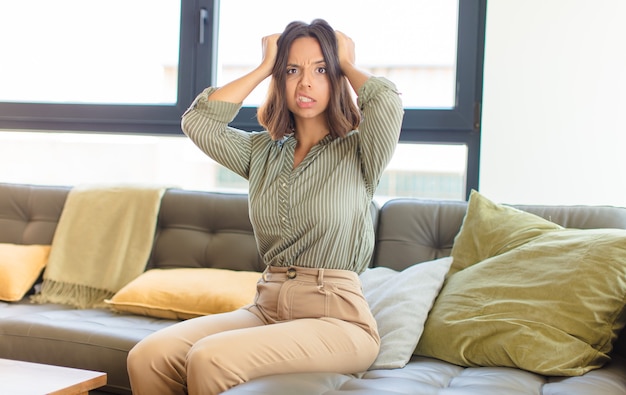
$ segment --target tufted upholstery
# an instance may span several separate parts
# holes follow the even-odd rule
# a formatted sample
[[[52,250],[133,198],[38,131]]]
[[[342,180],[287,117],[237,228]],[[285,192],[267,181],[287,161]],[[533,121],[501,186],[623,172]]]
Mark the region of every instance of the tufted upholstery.
[[[261,394],[284,395],[332,395],[347,394],[370,395],[555,395],[573,395],[577,394],[596,395],[623,395],[626,387],[626,360],[620,359],[600,370],[590,372],[582,377],[558,378],[541,376],[517,369],[509,368],[464,368],[434,359],[421,357],[413,357],[409,364],[402,369],[384,370],[376,370],[353,376],[329,373],[315,374],[293,374],[277,377],[260,378],[238,386],[224,393],[224,395],[257,395]]]
[[[43,187],[37,186],[4,184],[0,183],[0,242],[19,244],[50,244],[60,215],[62,211],[69,189],[64,187]]]
[[[467,202],[453,201],[407,199],[395,199],[388,202],[380,208],[374,262],[374,266],[385,266],[400,270],[416,263],[427,261],[450,255],[454,239],[460,228],[467,208]],[[626,209],[620,207],[602,206],[568,206],[514,205],[514,207],[534,214],[568,228],[590,229],[595,228],[619,228],[626,229]]]
[[[173,321],[123,314],[118,314],[102,309],[92,309],[78,310],[58,305],[47,305],[48,309],[15,316],[2,322],[0,342],[1,357],[108,372],[107,387],[115,393],[129,393],[130,385],[126,370],[126,359],[128,351],[141,339],[159,329],[172,325]]]
[[[254,271],[262,271],[264,266],[258,253],[251,224],[248,218],[248,204],[246,195],[198,192],[170,189],[165,194],[162,200],[152,254],[147,268],[200,267],[210,267]]]
[[[360,395],[407,394],[459,395],[520,394],[568,395],[589,394],[626,394],[626,362],[621,355],[626,355],[620,338],[613,363],[602,369],[575,378],[549,378],[511,368],[462,368],[438,360],[416,357],[404,369],[371,371],[360,375],[320,374],[296,374],[261,378],[231,389],[227,395],[270,394],[356,394]],[[30,305],[26,299],[18,303],[0,303],[0,357],[108,371],[107,393],[130,394],[125,366],[127,352],[137,341],[149,333],[171,324],[170,321],[114,313],[104,310],[75,310],[59,305]],[[261,271],[263,266],[257,250],[248,216],[247,196],[239,194],[226,194],[169,189],[163,197],[151,256],[146,268],[211,267]],[[376,245],[372,266],[389,266],[399,271],[413,264],[449,255],[465,214],[466,202],[407,199],[395,199],[379,208],[373,205]],[[51,244],[69,187],[16,185],[0,183],[0,243]],[[607,227],[626,228],[626,209],[614,207],[560,206],[516,206],[568,227],[586,228]]]
[[[374,258],[374,266],[386,266],[397,270],[401,270],[416,263],[428,261],[450,255],[455,236],[460,229],[467,203],[458,201],[438,201],[420,200],[418,206],[415,199],[398,199],[387,202],[380,210]]]

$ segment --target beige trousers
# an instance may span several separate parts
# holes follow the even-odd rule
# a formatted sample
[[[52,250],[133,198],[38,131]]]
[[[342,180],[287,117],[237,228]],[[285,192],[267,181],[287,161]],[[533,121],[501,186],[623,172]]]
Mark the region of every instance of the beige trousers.
[[[366,370],[373,362],[378,354],[380,343],[375,320],[363,295],[358,275],[350,271],[293,267],[289,268],[269,267],[257,285],[257,295],[253,304],[232,312],[190,319],[153,333],[137,344],[128,355],[128,370],[134,395],[194,394],[203,395],[218,394],[236,385],[258,377],[275,374],[305,372],[326,372],[353,373]]]

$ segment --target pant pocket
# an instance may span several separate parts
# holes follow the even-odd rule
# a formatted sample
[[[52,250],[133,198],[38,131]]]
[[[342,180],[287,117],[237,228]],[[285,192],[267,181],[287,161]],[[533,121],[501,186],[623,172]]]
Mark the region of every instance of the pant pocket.
[[[301,282],[296,280],[292,280],[284,283],[280,291],[280,295],[278,299],[278,318],[284,320],[289,320],[305,318],[321,318],[327,316],[328,312],[328,294],[326,290],[313,283],[307,282]]]
[[[329,317],[335,318],[354,323],[362,328],[375,337],[378,337],[377,325],[369,306],[365,298],[362,293],[360,286],[354,286],[350,284],[339,283],[324,287],[328,290]]]

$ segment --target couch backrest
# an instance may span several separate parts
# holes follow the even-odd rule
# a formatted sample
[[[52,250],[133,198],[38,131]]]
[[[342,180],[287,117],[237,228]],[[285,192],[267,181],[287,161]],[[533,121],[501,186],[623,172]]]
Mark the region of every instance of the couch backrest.
[[[162,199],[152,253],[146,268],[203,267],[213,267],[262,271],[263,267],[256,245],[248,215],[247,196],[242,194],[228,194],[168,189]],[[57,224],[62,212],[70,187],[56,186],[40,186],[0,183],[0,243],[27,244],[51,244]]]
[[[25,244],[40,244],[49,245],[52,241],[53,236],[70,187],[48,186],[37,186],[0,183],[0,243]]]
[[[226,268],[240,270],[263,271],[265,267],[259,254],[249,218],[247,195],[241,194],[189,191],[177,189],[169,189],[162,199],[153,249],[147,268],[200,267]],[[374,227],[376,224],[378,207],[372,203],[371,211]]]
[[[190,191],[178,189],[168,189],[162,198],[152,252],[146,268],[204,267],[227,268],[238,270],[262,271],[264,266],[258,252],[249,218],[247,195],[243,194]],[[0,183],[0,243],[29,244],[51,244],[66,199],[71,188],[63,186],[40,186]],[[372,203],[371,212],[375,227],[378,210],[376,205]]]
[[[459,201],[438,201],[407,199],[396,199],[386,202],[381,208],[379,214],[379,222],[376,234],[376,247],[374,253],[373,266],[386,266],[397,270],[401,270],[416,263],[427,261],[450,255],[455,236],[459,231],[466,209],[466,203]]]
[[[248,214],[247,195],[168,189],[162,199],[153,249],[147,268],[190,267],[213,267],[263,271],[263,264],[258,254]],[[376,245],[372,266],[387,266],[400,271],[413,264],[449,255],[456,235],[460,229],[467,206],[466,202],[400,198],[389,201],[378,210],[372,206],[376,236]],[[31,244],[51,244],[70,187],[58,186],[38,186],[0,183],[0,243]],[[603,206],[564,206],[518,205],[515,207],[538,215],[566,227],[586,229],[591,228],[626,228],[626,208]]]
[[[262,271],[264,266],[259,255],[248,214],[248,195],[178,190],[180,189],[168,189],[162,199],[152,254],[146,268],[204,267],[225,268],[240,270]]]
[[[467,207],[468,202],[412,199],[394,199],[384,204],[379,211],[379,223],[377,231],[376,249],[374,255],[374,266],[385,266],[400,270],[419,262],[423,262],[450,255],[455,236],[459,232]],[[626,208],[606,206],[557,206],[535,205],[513,205],[513,207],[535,214],[565,227],[582,229],[601,228],[617,228],[626,229]]]

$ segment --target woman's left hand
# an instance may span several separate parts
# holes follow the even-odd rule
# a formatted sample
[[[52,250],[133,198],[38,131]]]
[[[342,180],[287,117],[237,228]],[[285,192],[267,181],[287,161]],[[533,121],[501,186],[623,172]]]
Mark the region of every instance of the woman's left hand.
[[[339,64],[342,72],[349,82],[356,93],[358,93],[360,88],[367,80],[371,76],[368,72],[358,69],[355,64],[355,45],[352,39],[339,31],[334,31],[337,39]]]
[[[339,31],[335,31],[336,39],[337,37],[339,63],[341,68],[344,73],[346,73],[347,69],[353,67],[355,63],[355,45],[352,39],[343,33]]]

